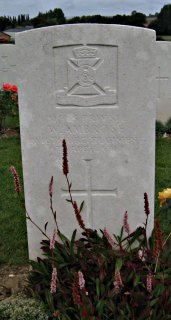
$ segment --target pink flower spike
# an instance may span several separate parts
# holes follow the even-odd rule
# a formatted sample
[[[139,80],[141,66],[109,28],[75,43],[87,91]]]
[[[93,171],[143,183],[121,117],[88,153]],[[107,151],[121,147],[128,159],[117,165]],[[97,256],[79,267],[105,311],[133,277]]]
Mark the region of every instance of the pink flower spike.
[[[50,286],[51,290],[49,291],[53,294],[54,293],[56,293],[57,285],[57,269],[55,268],[53,268],[51,280],[51,285]]]
[[[128,221],[128,215],[127,210],[124,215],[123,222],[124,228],[128,235],[130,235],[131,231],[130,233],[130,227]]]
[[[105,227],[103,231],[104,235],[113,249],[116,248],[116,244],[117,245],[114,241],[106,228]]]
[[[53,193],[53,177],[52,175],[49,185],[49,196],[52,197]]]
[[[54,230],[54,232],[52,238],[50,242],[50,250],[54,250],[56,241],[56,230]]]
[[[123,284],[122,279],[120,273],[121,272],[117,269],[115,273],[115,278],[114,285],[115,289],[119,289],[123,288]]]
[[[78,271],[79,283],[80,290],[84,289],[85,287],[85,280],[82,272],[80,271]]]
[[[144,262],[145,260],[144,254],[143,250],[139,250],[138,252],[138,256],[141,261]]]
[[[14,180],[15,191],[19,194],[21,192],[21,188],[20,181],[18,174],[14,166],[12,166],[11,165],[10,170],[13,176]]]
[[[151,293],[152,289],[152,275],[150,271],[147,275],[146,282],[146,288],[149,293]]]

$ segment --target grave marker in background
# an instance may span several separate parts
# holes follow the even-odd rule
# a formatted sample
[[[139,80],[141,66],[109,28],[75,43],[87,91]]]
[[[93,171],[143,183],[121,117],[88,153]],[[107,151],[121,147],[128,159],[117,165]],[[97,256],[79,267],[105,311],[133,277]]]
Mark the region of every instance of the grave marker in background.
[[[74,199],[80,204],[84,199],[85,203],[82,215],[87,227],[96,229],[107,227],[111,233],[120,233],[124,212],[128,211],[130,225],[132,229],[145,221],[143,195],[146,191],[149,195],[151,214],[149,218],[149,230],[153,228],[154,182],[155,116],[155,80],[156,72],[154,60],[155,50],[155,31],[138,28],[121,26],[81,24],[83,25],[68,25],[38,29],[22,33],[16,35],[16,43],[18,51],[18,74],[22,154],[24,177],[26,207],[28,212],[39,225],[43,226],[51,217],[51,211],[49,207],[48,185],[52,174],[54,178],[54,205],[57,211],[57,217],[61,231],[70,237],[74,229],[78,227],[71,205],[65,201],[67,197],[67,187],[65,178],[62,174],[62,140],[66,139],[68,147],[69,167]],[[42,237],[32,224],[28,223],[29,258],[35,258],[39,253],[39,243]],[[49,227],[49,234],[52,235],[53,227]]]
[[[17,84],[16,75],[16,49],[15,45],[9,44],[0,44],[0,85],[2,88],[3,83],[8,83],[16,85]]]
[[[157,72],[157,120],[161,120],[164,124],[170,117],[171,119],[171,42],[163,41],[157,41],[156,44],[156,50]]]

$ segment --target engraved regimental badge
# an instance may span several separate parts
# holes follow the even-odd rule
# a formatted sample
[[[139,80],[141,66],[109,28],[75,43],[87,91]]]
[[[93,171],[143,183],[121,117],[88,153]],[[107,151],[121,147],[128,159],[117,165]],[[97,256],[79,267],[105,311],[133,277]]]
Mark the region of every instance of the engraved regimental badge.
[[[83,106],[87,106],[110,105],[116,104],[116,86],[113,79],[109,79],[111,73],[116,71],[110,69],[109,65],[112,61],[105,61],[104,54],[99,55],[98,53],[100,46],[96,48],[87,45],[83,45],[70,50],[72,57],[68,59],[65,65],[67,77],[65,81],[66,86],[59,90],[57,90],[57,101],[58,105]]]

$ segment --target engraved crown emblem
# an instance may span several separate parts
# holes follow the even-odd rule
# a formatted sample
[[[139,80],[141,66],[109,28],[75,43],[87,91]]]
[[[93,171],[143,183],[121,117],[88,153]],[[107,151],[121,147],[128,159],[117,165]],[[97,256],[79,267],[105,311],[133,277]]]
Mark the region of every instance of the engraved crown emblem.
[[[97,50],[96,48],[92,48],[87,46],[85,46],[78,48],[74,49],[74,53],[75,57],[80,59],[81,58],[95,58],[97,54]]]

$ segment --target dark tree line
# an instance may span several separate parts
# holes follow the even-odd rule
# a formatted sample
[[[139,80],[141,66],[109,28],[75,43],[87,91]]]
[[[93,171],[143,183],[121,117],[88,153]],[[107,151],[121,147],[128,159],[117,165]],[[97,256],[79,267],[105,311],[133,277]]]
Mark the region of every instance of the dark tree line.
[[[134,11],[129,15],[123,15],[105,16],[99,15],[85,16],[76,16],[70,19],[66,19],[62,9],[58,8],[53,9],[55,10],[50,10],[44,13],[40,12],[35,18],[30,19],[28,14],[22,14],[17,16],[19,17],[0,16],[0,31],[3,31],[9,28],[23,27],[27,25],[33,25],[34,28],[56,25],[64,24],[85,23],[95,23],[114,24],[129,25],[141,27],[145,26],[147,22],[146,19],[146,15],[142,13]],[[171,4],[166,4],[168,5],[164,5],[160,12],[155,14],[154,20],[150,23],[149,28],[156,30],[157,35],[171,35]]]
[[[134,11],[133,11],[131,15],[118,15],[109,17],[105,16],[98,15],[88,16],[80,16],[82,17],[77,16],[67,20],[67,23],[73,24],[74,23],[96,23],[115,24],[130,25],[134,26],[143,27],[146,21],[146,17],[145,14]]]
[[[14,17],[6,16],[0,16],[0,31],[4,31],[6,29],[10,28],[14,28],[18,26],[23,26],[23,27],[29,24],[30,20],[29,15],[21,14],[22,15],[18,15],[18,17],[12,16]]]
[[[166,4],[168,5],[163,5],[165,6],[161,9],[160,13],[157,14],[157,19],[151,22],[149,26],[149,28],[156,30],[157,35],[171,35],[171,4]]]
[[[58,8],[53,9],[55,10],[51,10],[45,13],[43,13],[39,12],[38,16],[32,19],[31,21],[34,27],[35,28],[39,27],[48,26],[64,24],[66,23],[66,20],[63,12],[62,9]]]

